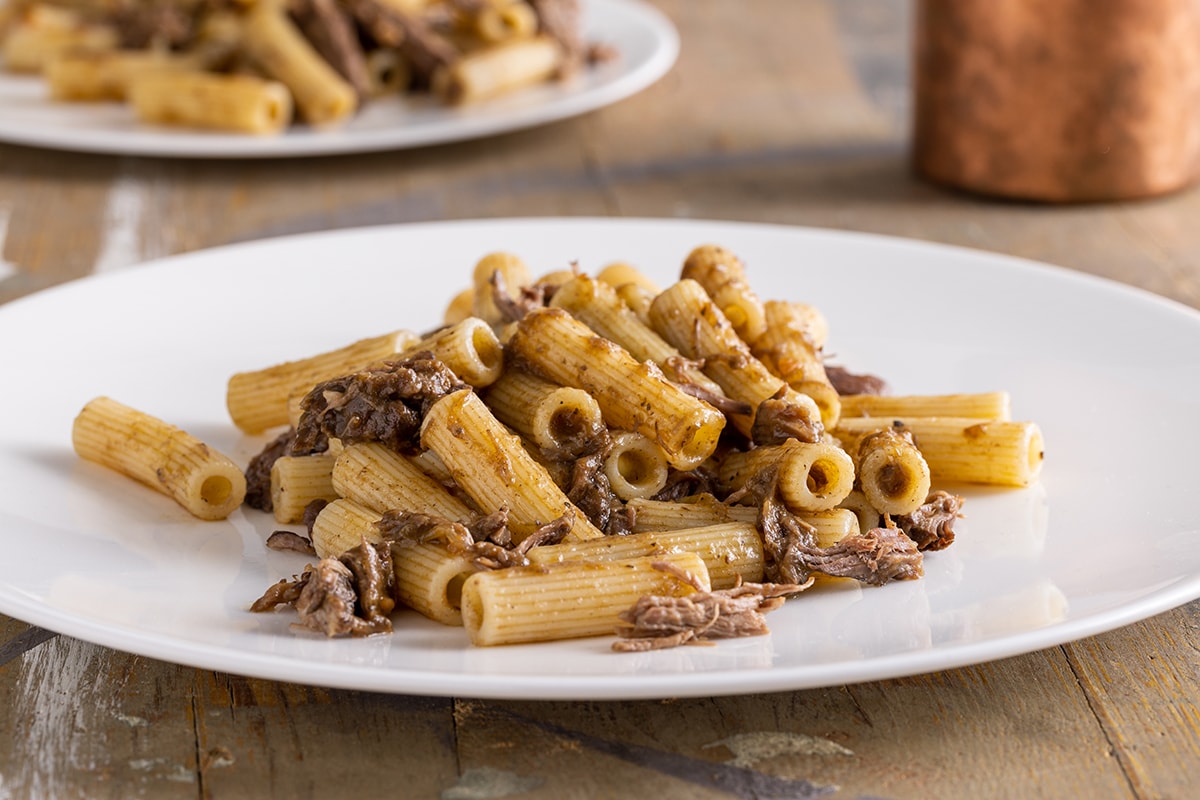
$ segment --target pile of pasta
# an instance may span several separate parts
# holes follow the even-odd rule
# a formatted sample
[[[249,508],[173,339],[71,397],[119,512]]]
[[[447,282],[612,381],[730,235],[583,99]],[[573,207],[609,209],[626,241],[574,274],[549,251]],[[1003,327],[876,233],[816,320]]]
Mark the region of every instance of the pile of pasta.
[[[576,267],[539,276],[517,255],[495,251],[478,260],[470,284],[446,306],[444,326],[424,335],[398,330],[313,356],[232,375],[227,386],[227,410],[241,432],[256,435],[282,431],[257,466],[270,474],[260,502],[282,526],[305,523],[312,551],[328,569],[277,584],[264,606],[291,605],[316,629],[332,633],[328,617],[339,608],[363,623],[337,632],[389,631],[393,601],[446,625],[462,625],[476,646],[617,634],[662,644],[766,631],[760,614],[816,582],[855,579],[873,583],[920,576],[920,551],[949,545],[956,504],[936,537],[915,542],[902,529],[947,485],[974,483],[1023,488],[1036,480],[1045,454],[1038,425],[1012,420],[1008,393],[902,396],[857,393],[825,363],[826,320],[816,307],[786,300],[759,300],[737,255],[718,245],[702,245],[686,255],[678,282],[662,289],[630,263],[609,264],[592,277]],[[181,430],[106,398],[96,398],[75,421],[74,442],[79,455],[126,472],[171,495],[200,518],[224,518],[244,501],[249,473]],[[357,377],[431,365],[454,378],[422,401],[416,435],[403,446],[362,432],[374,422],[354,415],[326,447],[295,451],[298,429],[344,402]],[[907,560],[893,574],[864,576],[846,543],[878,542],[884,533]],[[356,560],[389,560],[384,605],[354,606],[368,591]],[[498,513],[506,540],[468,548],[461,537]],[[604,508],[583,502],[598,485],[614,503]],[[398,522],[421,533],[398,542],[386,530]],[[787,553],[770,537],[787,530]],[[802,567],[783,564],[798,552]],[[863,560],[884,560],[873,550]]]
[[[253,134],[277,134],[296,122],[325,127],[349,120],[366,102],[389,95],[427,95],[449,104],[472,103],[540,83],[565,79],[593,60],[610,57],[612,52],[583,42],[576,0],[7,0],[0,0],[0,64],[6,71],[43,75],[52,99],[65,102],[126,101],[142,122]]]

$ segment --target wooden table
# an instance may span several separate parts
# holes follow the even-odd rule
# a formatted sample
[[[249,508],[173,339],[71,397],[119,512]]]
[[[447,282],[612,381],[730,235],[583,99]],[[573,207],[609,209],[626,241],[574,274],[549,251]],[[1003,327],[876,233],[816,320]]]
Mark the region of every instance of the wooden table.
[[[1000,662],[896,680],[767,695],[644,702],[504,702],[369,694],[278,683],[178,666],[107,649],[0,618],[0,797],[323,797],[365,792],[391,797],[491,798],[518,797],[802,798],[832,791],[836,797],[1195,797],[1200,790],[1200,603],[1195,602],[1124,629]],[[392,222],[529,215],[661,216],[752,220],[895,234],[1024,256],[1115,279],[1200,308],[1200,191],[1142,202],[1060,208],[993,201],[943,191],[914,178],[907,165],[908,5],[898,0],[658,0],[682,32],[683,52],[675,69],[648,92],[585,117],[495,139],[410,151],[289,161],[218,162],[91,156],[0,145],[0,302],[93,273],[122,269],[154,257],[267,236]]]

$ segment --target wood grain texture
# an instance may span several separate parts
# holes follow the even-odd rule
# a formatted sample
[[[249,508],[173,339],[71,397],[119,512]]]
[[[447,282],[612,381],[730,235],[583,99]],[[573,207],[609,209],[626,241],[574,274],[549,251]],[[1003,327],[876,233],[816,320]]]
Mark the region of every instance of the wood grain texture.
[[[0,616],[0,645],[13,645],[0,675],[0,797],[257,797],[576,798],[646,796],[661,798],[1023,798],[1028,797],[1191,798],[1200,782],[1200,601],[1126,628],[1025,656],[907,679],[775,694],[646,702],[509,702],[394,696],[297,686],[172,665],[59,636],[44,639],[24,623]],[[269,236],[386,223],[504,216],[607,215],[750,220],[893,234],[1034,258],[1144,288],[1197,308],[1200,300],[1200,191],[1192,189],[1148,202],[1057,207],[990,201],[937,188],[914,177],[908,161],[907,45],[908,3],[903,0],[757,0],[754,14],[722,0],[658,0],[684,38],[680,62],[664,80],[634,98],[584,117],[487,140],[398,152],[272,162],[201,162],[91,156],[0,145],[0,303],[90,273],[124,269],[154,257]]]

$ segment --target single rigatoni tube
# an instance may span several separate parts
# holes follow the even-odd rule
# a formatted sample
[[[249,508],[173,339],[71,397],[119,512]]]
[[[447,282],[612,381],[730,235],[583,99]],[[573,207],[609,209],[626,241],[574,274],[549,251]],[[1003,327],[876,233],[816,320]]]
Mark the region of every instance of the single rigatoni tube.
[[[11,27],[0,41],[0,63],[6,71],[17,73],[41,74],[57,56],[82,52],[112,51],[119,47],[119,36],[112,26],[83,24],[70,27],[44,27],[18,22]],[[39,4],[33,8],[50,8],[49,4]]]
[[[462,555],[453,553],[440,544],[423,544],[396,542],[391,547],[393,570],[396,581],[396,594],[402,603],[434,621],[451,626],[461,626],[463,622],[461,610],[462,588],[467,578],[479,569]]]
[[[519,437],[512,433],[499,422],[479,397],[472,390],[461,390],[440,398],[428,410],[421,428],[421,445],[435,452],[450,471],[459,487],[486,513],[504,507],[509,509],[509,527],[518,542],[538,528],[570,512],[575,515],[569,539],[588,539],[603,535],[569,500],[547,472],[524,448]]]
[[[596,279],[604,282],[615,288],[628,284],[634,284],[644,289],[651,297],[661,291],[659,284],[634,265],[623,261],[618,261],[607,264],[596,275]]]
[[[513,2],[484,4],[472,18],[472,28],[483,42],[495,43],[533,36],[537,32],[539,21],[536,13],[530,5],[522,0]]]
[[[780,395],[816,431],[822,431],[821,411],[813,399],[794,390],[782,379],[772,373],[755,357],[729,321],[698,282],[685,278],[658,294],[650,306],[650,323],[653,328],[687,357],[693,359],[705,359],[704,372],[717,383],[728,397],[745,403],[756,410],[763,401]],[[752,416],[730,415],[734,423],[742,433],[749,434],[753,420]]]
[[[393,357],[419,337],[408,331],[399,331],[360,340],[333,351],[252,371],[236,373],[229,379],[226,394],[226,404],[232,421],[245,433],[256,434],[273,427],[289,424],[288,400],[292,395],[304,395],[319,382],[360,370],[374,362]]]
[[[486,387],[495,381],[503,371],[503,350],[500,342],[489,324],[477,317],[469,317],[459,322],[435,332],[408,346],[405,353],[427,350],[431,352],[465,382],[477,388]]]
[[[653,565],[658,562],[670,564],[694,575],[705,590],[710,588],[708,575],[703,561],[696,553],[675,553],[620,561],[592,562],[584,561],[511,568],[472,574],[464,584],[462,595],[463,622],[473,644],[483,646],[595,636],[614,633],[619,621],[619,614],[645,596],[684,596],[697,591],[691,584]]]
[[[882,526],[882,514],[867,498],[864,492],[860,489],[855,489],[846,496],[839,505],[839,510],[854,514],[860,531],[866,531]]]
[[[283,83],[293,95],[296,107],[302,119],[311,124],[328,124],[346,119],[357,110],[358,100],[356,91],[332,66],[321,57],[288,16],[283,5],[270,2],[254,3],[244,17],[241,40],[245,51],[267,76]]]
[[[243,470],[229,458],[188,433],[153,416],[106,397],[97,397],[85,405],[73,422],[72,445],[79,456],[130,477],[170,497],[195,517],[205,520],[223,520],[241,505],[247,489]]]
[[[457,104],[476,102],[548,80],[558,71],[563,62],[563,51],[558,42],[549,36],[534,36],[488,46],[468,53],[436,70],[432,78],[432,89],[447,102]]]
[[[336,458],[328,453],[299,456],[282,456],[273,462],[270,474],[272,508],[275,521],[281,524],[295,524],[303,521],[306,508],[314,501],[331,501],[340,497],[332,484],[332,473]]]
[[[829,325],[828,320],[819,308],[810,304],[795,302],[791,302],[792,314],[804,336],[811,344],[816,351],[820,352],[824,350],[829,334]]]
[[[652,361],[665,369],[671,359],[681,358],[681,353],[638,317],[620,297],[612,286],[600,280],[580,275],[561,285],[551,298],[550,306],[564,309],[597,333],[623,347],[634,358],[640,361]],[[719,395],[723,394],[720,386],[706,376],[700,369],[688,366],[681,371],[685,379]]]
[[[466,503],[453,495],[439,482],[423,472],[413,459],[377,443],[360,443],[346,447],[336,459],[331,476],[331,485],[341,496],[381,513],[396,510],[404,510],[438,515],[459,522],[466,522],[477,516]]]
[[[627,502],[627,508],[633,515],[632,532],[638,533],[700,527],[733,522],[756,524],[760,513],[758,506],[726,505],[707,495],[707,497],[687,502],[634,499]],[[797,513],[797,518],[813,527],[819,536],[843,536],[859,531],[859,521],[855,513],[846,508],[835,508],[823,511],[808,511]]]
[[[862,438],[857,446],[856,473],[860,487],[873,507],[886,514],[899,515],[911,513],[923,504],[930,491],[931,479],[930,470],[924,457],[909,437],[891,428],[871,433]]]
[[[51,99],[63,101],[121,101],[126,100],[130,81],[148,71],[159,72],[190,68],[191,62],[156,51],[137,51],[113,50],[109,51],[68,53],[53,59],[46,66],[43,73]]]
[[[544,564],[568,561],[596,561],[619,560],[681,552],[696,553],[705,562],[713,590],[730,588],[744,582],[762,582],[764,573],[764,561],[762,539],[753,522],[729,522],[698,527],[610,536],[584,542],[542,546],[529,549],[528,558],[532,564]]]
[[[643,285],[635,282],[627,282],[614,287],[617,294],[642,322],[648,326],[650,325],[649,312],[650,307],[658,292],[652,291]]]
[[[564,386],[545,380],[522,369],[510,367],[489,387],[485,398],[488,406],[499,420],[529,440],[544,452],[558,458],[574,458],[593,448],[597,442],[607,431],[599,405],[591,395],[582,389]]]
[[[795,512],[822,511],[835,508],[854,488],[854,464],[848,454],[828,440],[816,443],[808,443],[790,439],[781,444],[758,447],[747,451],[729,453],[722,461],[719,473],[720,481],[731,489],[738,489],[764,469],[778,466],[778,492],[788,509]]]
[[[474,314],[475,292],[473,288],[466,288],[454,295],[447,305],[443,313],[443,324],[452,325],[462,321]]]
[[[954,481],[1018,487],[1028,486],[1040,473],[1044,459],[1044,439],[1039,426],[1031,422],[1005,421],[982,421],[972,418],[930,418],[908,417],[870,418],[842,418],[835,434],[849,438],[888,426],[903,427],[911,432],[918,448],[927,462],[933,482]]]
[[[146,123],[208,129],[258,135],[280,134],[293,120],[292,95],[283,83],[248,75],[229,75],[201,72],[177,71],[141,73],[129,81],[127,90],[129,102],[139,120]]]
[[[726,248],[710,244],[700,246],[691,251],[686,258],[681,270],[681,278],[694,280],[702,286],[733,327],[741,339],[748,345],[753,345],[766,327],[763,305],[748,283],[744,266],[740,259]]]
[[[377,526],[382,517],[381,513],[346,499],[337,499],[324,506],[316,516],[311,531],[311,541],[318,556],[322,558],[338,558],[345,552],[366,542],[372,544],[382,543],[383,538]]]
[[[532,279],[532,273],[524,260],[512,253],[497,251],[485,255],[475,264],[472,273],[473,313],[493,326],[505,320],[494,301],[496,289],[493,285],[493,277],[497,272],[505,293],[512,298],[517,297],[521,287],[528,285]]]
[[[765,327],[751,349],[753,354],[772,372],[797,391],[812,398],[820,409],[823,425],[828,429],[835,425],[840,415],[840,397],[828,379],[820,352],[808,339],[805,328],[806,322],[794,304],[769,299],[763,304]]]
[[[656,366],[639,361],[617,344],[599,335],[561,308],[545,308],[532,311],[521,320],[508,345],[510,353],[553,382],[584,389],[594,397],[610,427],[638,432],[654,440],[663,450],[670,464],[679,469],[691,469],[706,460],[714,451],[725,423],[724,415],[707,403],[689,395],[665,378]]]
[[[409,84],[412,78],[410,68],[408,64],[397,49],[386,47],[377,47],[364,53],[368,80],[370,97],[377,98],[400,94]]]
[[[945,394],[939,395],[851,395],[842,398],[842,415],[849,417],[950,417],[1011,421],[1011,405],[1009,393],[1002,391],[993,392]]]
[[[669,473],[667,459],[661,448],[653,441],[641,434],[623,431],[613,434],[610,449],[604,460],[604,471],[614,492],[623,500],[652,497],[665,487]]]
[[[627,509],[632,515],[634,533],[698,527],[731,522],[755,522],[759,515],[759,508],[752,506],[726,505],[711,495],[705,495],[682,502],[635,498],[628,501]]]

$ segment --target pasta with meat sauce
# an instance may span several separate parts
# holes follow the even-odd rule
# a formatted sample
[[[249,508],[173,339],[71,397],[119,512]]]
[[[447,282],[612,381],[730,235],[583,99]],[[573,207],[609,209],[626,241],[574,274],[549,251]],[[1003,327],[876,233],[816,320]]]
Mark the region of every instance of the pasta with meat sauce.
[[[67,103],[124,102],[139,122],[178,128],[187,127],[253,135],[277,135],[297,123],[322,128],[345,123],[367,105],[393,96],[448,106],[481,103],[533,85],[561,82],[617,55],[609,46],[584,41],[578,0],[10,0],[0,3],[0,70],[42,76],[51,101]]]
[[[1037,424],[1011,420],[1007,394],[890,396],[883,380],[825,363],[826,322],[815,308],[783,299],[758,300],[742,262],[726,248],[705,245],[686,255],[679,280],[660,289],[628,263],[590,277],[577,268],[539,276],[512,253],[488,253],[464,273],[464,291],[447,300],[445,326],[423,334],[381,336],[396,351],[356,362],[345,345],[301,360],[231,377],[230,408],[253,391],[255,373],[273,386],[270,441],[246,469],[245,505],[305,531],[279,530],[266,546],[305,553],[313,562],[266,589],[250,610],[295,612],[295,627],[331,636],[375,635],[402,624],[401,608],[465,630],[464,640],[482,646],[610,634],[618,651],[638,651],[769,632],[763,616],[793,596],[841,581],[873,586],[922,577],[926,554],[951,546],[964,499],[947,488],[964,481],[1018,487],[1037,481],[1045,447]],[[486,380],[468,366],[473,345],[487,352]],[[649,298],[642,315],[621,297]]]

